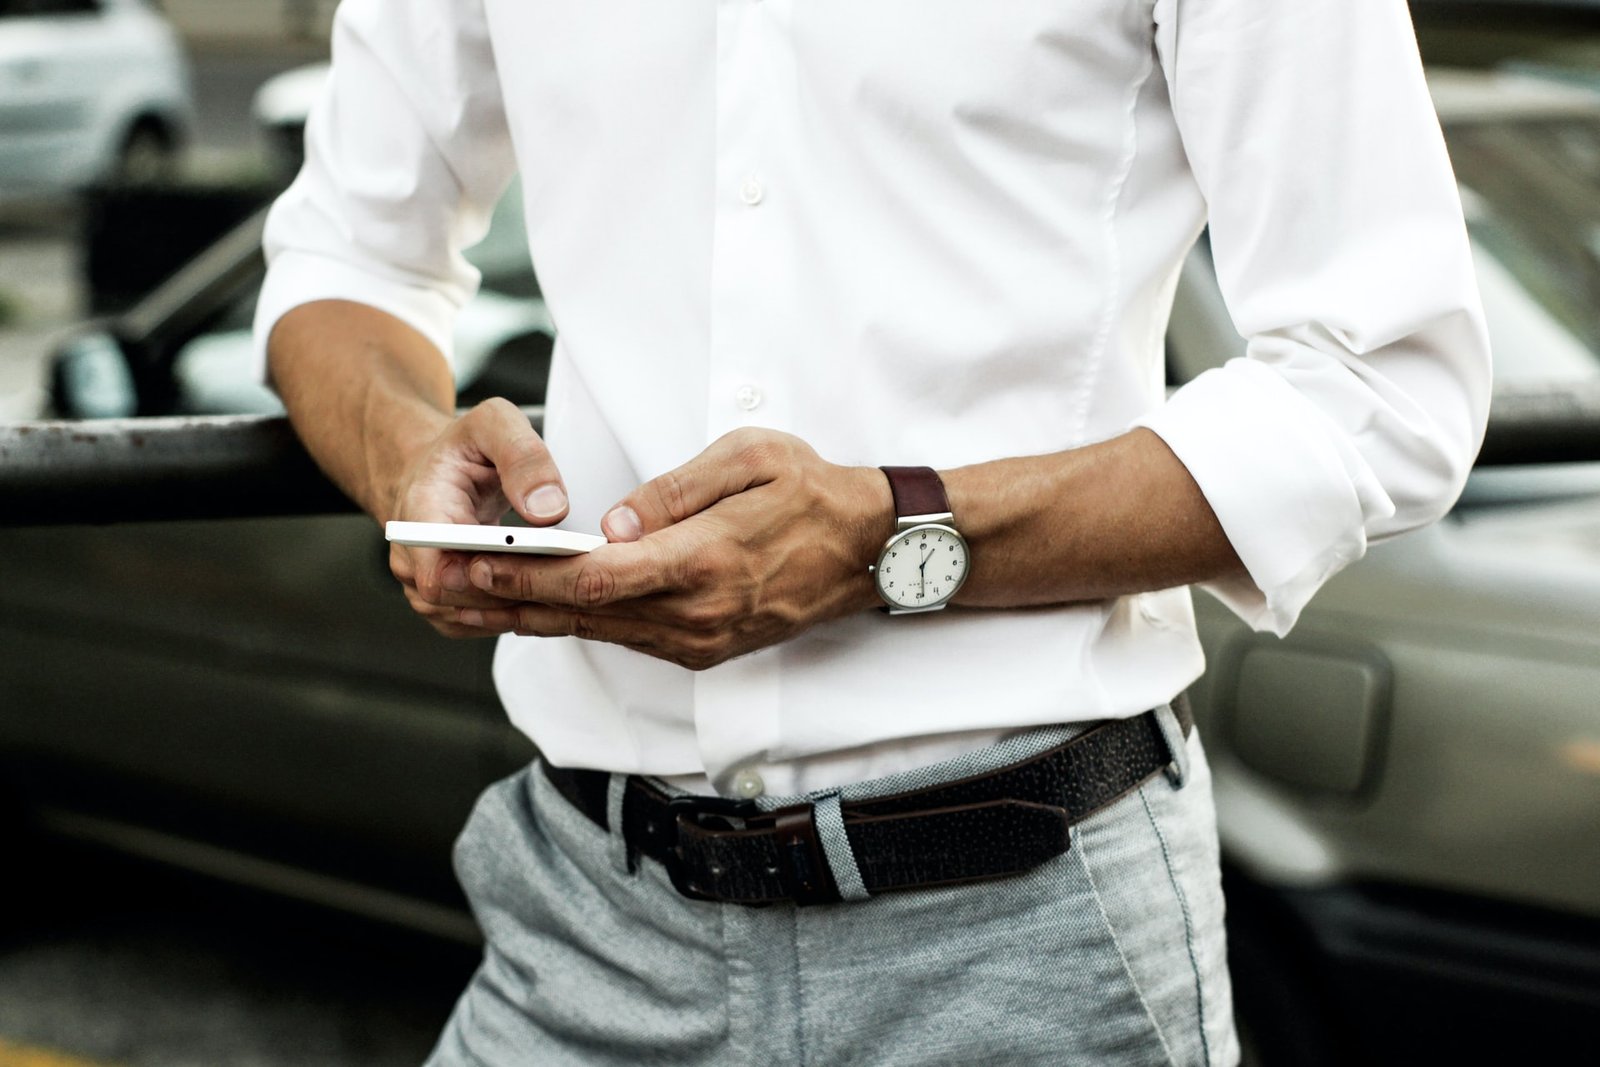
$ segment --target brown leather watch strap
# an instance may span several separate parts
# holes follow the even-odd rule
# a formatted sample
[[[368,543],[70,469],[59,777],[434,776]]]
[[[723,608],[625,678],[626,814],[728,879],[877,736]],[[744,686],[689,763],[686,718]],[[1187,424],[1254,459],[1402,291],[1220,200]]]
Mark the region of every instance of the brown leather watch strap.
[[[951,511],[942,481],[933,469],[926,467],[896,467],[886,466],[880,468],[888,478],[894,502],[896,517],[901,518],[924,515],[947,514]]]

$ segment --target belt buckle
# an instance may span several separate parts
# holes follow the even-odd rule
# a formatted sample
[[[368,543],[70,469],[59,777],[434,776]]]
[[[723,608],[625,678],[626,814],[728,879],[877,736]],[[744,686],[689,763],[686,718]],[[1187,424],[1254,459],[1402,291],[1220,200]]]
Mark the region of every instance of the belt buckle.
[[[685,820],[697,828],[718,829],[734,829],[728,819],[751,819],[760,813],[753,800],[688,794],[669,798],[666,806],[671,838],[666,847],[663,862],[672,885],[685,898],[711,902],[725,902],[722,898],[709,893],[691,880],[686,868],[678,833],[681,822]],[[707,825],[708,818],[723,821],[723,826]]]

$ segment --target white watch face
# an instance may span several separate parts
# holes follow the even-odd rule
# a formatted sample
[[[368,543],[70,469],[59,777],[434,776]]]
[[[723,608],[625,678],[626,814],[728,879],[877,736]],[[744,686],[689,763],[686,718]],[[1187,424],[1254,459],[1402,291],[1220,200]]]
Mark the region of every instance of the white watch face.
[[[965,579],[969,563],[968,547],[964,539],[953,528],[928,523],[899,532],[883,549],[876,567],[875,579],[880,596],[895,609],[920,610],[940,606],[952,597]]]

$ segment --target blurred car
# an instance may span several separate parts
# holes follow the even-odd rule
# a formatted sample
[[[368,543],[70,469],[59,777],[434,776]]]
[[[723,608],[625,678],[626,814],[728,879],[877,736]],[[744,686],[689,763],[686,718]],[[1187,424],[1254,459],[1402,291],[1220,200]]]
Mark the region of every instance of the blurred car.
[[[275,414],[283,410],[276,396],[251,373],[251,316],[266,267],[260,249],[267,210],[263,209],[244,220],[124,314],[88,324],[65,341],[52,360],[54,414],[72,418],[110,418],[144,414]],[[456,318],[453,341],[453,365],[463,400],[502,393],[541,403],[555,329],[540,293],[524,241],[520,190],[514,183],[495,209],[488,236],[465,254],[483,278],[479,291]]]
[[[1192,692],[1216,774],[1220,833],[1230,866],[1229,915],[1242,1016],[1265,1060],[1297,1064],[1427,1061],[1447,1047],[1547,1063],[1532,1052],[1572,1049],[1600,1004],[1600,685],[1600,463],[1478,467],[1454,511],[1439,524],[1379,545],[1322,589],[1286,640],[1255,634],[1209,597],[1195,598],[1209,671]],[[1495,409],[1501,426],[1518,413],[1600,418],[1600,97],[1544,81],[1436,69],[1430,79],[1459,179],[1496,361]],[[1245,347],[1231,328],[1204,247],[1188,262],[1169,333],[1169,354],[1180,380]]]
[[[1216,773],[1238,1007],[1253,1063],[1549,1062],[1587,1039],[1600,1004],[1600,712],[1589,696],[1600,688],[1600,448],[1566,461],[1479,466],[1453,513],[1437,526],[1379,545],[1328,585],[1285,641],[1251,633],[1207,597],[1195,598],[1211,670],[1192,692]],[[0,530],[0,779],[38,828],[455,936],[472,936],[447,864],[449,845],[482,785],[523,765],[533,749],[507,722],[491,690],[489,644],[445,642],[412,616],[387,573],[383,541],[370,519],[336,517]],[[1497,357],[1496,434],[1556,425],[1600,432],[1600,97],[1551,83],[1440,67],[1431,77],[1461,183]],[[261,265],[236,234],[128,314],[70,341],[57,360],[56,403],[64,412],[91,413],[99,390],[144,413],[262,409],[237,334]],[[1203,242],[1184,268],[1168,340],[1176,382],[1240,351]],[[516,376],[531,358],[508,347],[461,376],[463,391],[538,403],[543,383]],[[1445,37],[1489,67],[1505,58],[1457,25]]]
[[[255,121],[266,137],[273,164],[278,171],[290,177],[297,172],[304,158],[304,126],[310,109],[326,83],[330,69],[328,63],[314,63],[283,72],[264,83],[255,95],[252,108]]]
[[[505,723],[489,678],[491,644],[444,642],[397,606],[384,543],[370,519],[329,516],[234,523],[161,523],[0,531],[0,582],[17,579],[0,597],[0,640],[12,641],[0,665],[0,803],[39,829],[461,938],[475,936],[448,869],[448,846],[479,789],[530,758],[532,748]],[[121,316],[89,324],[62,344],[52,362],[52,415],[81,418],[144,414],[270,413],[282,409],[250,372],[249,318],[265,271],[258,213]],[[462,402],[491,394],[541,404],[553,329],[528,260],[515,192],[496,209],[493,235],[467,254],[483,272],[483,288],[458,317],[455,344]],[[45,566],[73,573],[70,594],[37,581]]]
[[[127,314],[95,322],[62,347],[51,363],[57,414],[72,418],[114,418],[143,413],[220,414],[279,414],[283,409],[274,393],[249,373],[252,312],[265,269],[260,250],[267,211],[264,207],[233,228],[184,269],[175,273]],[[497,205],[487,235],[465,254],[483,278],[479,291],[456,319],[453,340],[453,366],[464,400],[502,394],[542,400],[554,329],[534,276],[524,232],[520,185],[514,181]],[[306,119],[329,74],[326,62],[297,67],[269,78],[254,94],[251,111],[267,139],[269,153],[286,183],[299,166]],[[171,215],[170,190],[135,190],[121,195],[122,218]],[[194,215],[194,208],[179,200],[178,209]]]
[[[147,0],[0,0],[0,194],[71,190],[97,182],[148,182],[171,177],[192,124],[193,102],[188,65],[175,30]]]

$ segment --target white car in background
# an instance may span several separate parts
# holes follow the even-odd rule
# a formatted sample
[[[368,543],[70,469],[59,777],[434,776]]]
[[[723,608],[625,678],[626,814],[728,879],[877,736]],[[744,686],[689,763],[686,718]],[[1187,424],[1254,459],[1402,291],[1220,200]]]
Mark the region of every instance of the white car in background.
[[[192,124],[193,101],[190,73],[178,34],[148,0],[0,0],[0,194],[58,192],[104,181],[148,181],[169,177]]]
[[[286,71],[271,78],[261,85],[253,99],[252,112],[258,126],[267,139],[272,165],[288,180],[297,172],[304,158],[304,128],[310,111],[329,78],[330,64],[323,62],[310,64]]]

